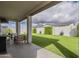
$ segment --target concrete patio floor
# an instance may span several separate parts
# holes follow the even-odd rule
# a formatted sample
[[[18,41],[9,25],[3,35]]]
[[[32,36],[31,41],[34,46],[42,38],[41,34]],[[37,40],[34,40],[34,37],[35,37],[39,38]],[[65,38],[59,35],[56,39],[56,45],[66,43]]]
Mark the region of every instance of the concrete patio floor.
[[[0,58],[63,58],[63,57],[56,55],[56,54],[49,51],[36,45],[32,44],[23,44],[19,45],[15,45],[7,46],[7,54],[3,55],[0,55]]]

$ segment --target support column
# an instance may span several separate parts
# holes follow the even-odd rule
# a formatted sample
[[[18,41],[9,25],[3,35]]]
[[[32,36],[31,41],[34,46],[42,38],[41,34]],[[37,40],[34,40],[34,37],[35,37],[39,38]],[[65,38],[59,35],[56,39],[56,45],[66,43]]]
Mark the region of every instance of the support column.
[[[27,21],[27,43],[32,43],[32,20],[31,16],[28,16]]]
[[[20,23],[17,19],[16,24],[16,35],[18,36],[20,33]]]

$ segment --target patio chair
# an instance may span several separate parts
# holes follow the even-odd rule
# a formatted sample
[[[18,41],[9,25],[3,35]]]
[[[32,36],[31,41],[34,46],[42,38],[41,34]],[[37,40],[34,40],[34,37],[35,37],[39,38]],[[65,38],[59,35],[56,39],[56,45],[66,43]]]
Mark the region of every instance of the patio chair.
[[[14,39],[14,44],[19,44],[24,43],[23,39],[21,35],[17,36],[15,36]]]

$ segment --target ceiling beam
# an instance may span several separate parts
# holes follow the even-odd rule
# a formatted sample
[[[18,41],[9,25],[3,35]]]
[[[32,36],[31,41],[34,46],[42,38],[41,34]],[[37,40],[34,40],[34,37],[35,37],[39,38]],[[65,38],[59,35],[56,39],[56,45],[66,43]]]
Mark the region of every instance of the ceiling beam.
[[[62,1],[44,1],[44,2],[38,5],[29,11],[27,11],[29,12],[24,14],[26,15],[23,15],[20,21],[26,18],[30,15],[32,16],[44,10],[57,4],[61,2]]]

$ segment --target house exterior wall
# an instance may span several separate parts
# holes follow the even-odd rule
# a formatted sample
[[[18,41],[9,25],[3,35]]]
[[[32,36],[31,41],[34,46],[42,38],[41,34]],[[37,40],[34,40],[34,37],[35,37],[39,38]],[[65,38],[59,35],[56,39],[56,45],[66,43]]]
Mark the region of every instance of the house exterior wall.
[[[75,36],[77,31],[76,30],[76,25],[70,24],[72,25],[66,26],[53,26],[53,30],[52,28],[53,32],[53,35],[60,35],[61,32],[63,32],[63,36]]]
[[[44,34],[44,30],[45,32],[44,27],[39,27],[37,28],[36,29],[37,34]]]
[[[68,26],[53,26],[52,31],[52,35],[60,35],[61,32],[63,32],[63,36],[76,36],[77,32],[77,27],[76,29],[77,25],[78,24],[71,24]],[[37,27],[36,30],[37,32],[35,33],[42,34],[44,34],[45,30],[45,27]],[[42,33],[40,33],[40,32],[41,32]]]

